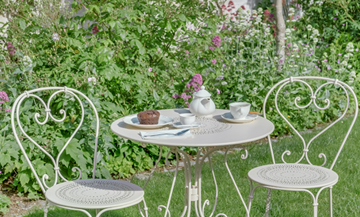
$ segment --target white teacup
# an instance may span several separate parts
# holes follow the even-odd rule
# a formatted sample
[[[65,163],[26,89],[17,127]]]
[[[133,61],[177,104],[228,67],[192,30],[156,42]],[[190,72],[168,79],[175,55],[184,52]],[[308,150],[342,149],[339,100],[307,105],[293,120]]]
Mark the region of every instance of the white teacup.
[[[196,119],[196,116],[192,114],[180,114],[180,121],[182,125],[190,125],[194,123]]]
[[[246,117],[249,113],[250,112],[250,108],[251,104],[250,103],[242,102],[234,102],[229,104],[230,107],[230,111],[234,119],[242,119],[246,118]]]

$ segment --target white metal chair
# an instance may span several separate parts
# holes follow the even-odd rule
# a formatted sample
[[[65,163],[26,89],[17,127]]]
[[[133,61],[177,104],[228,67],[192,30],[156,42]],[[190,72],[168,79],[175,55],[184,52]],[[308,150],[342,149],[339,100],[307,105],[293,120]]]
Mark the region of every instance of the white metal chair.
[[[71,210],[75,210],[80,211],[91,217],[91,214],[84,209],[96,209],[96,217],[98,217],[106,211],[120,209],[138,204],[141,216],[148,216],[147,207],[144,198],[144,190],[140,187],[134,184],[125,181],[102,179],[95,179],[95,175],[97,159],[97,150],[99,130],[99,119],[97,111],[94,105],[89,98],[79,91],[71,88],[63,87],[46,87],[23,92],[14,102],[11,114],[11,121],[13,132],[17,142],[38,182],[46,198],[47,205],[44,209],[44,216],[47,217],[48,206],[56,206]],[[79,102],[81,109],[81,119],[76,129],[64,145],[62,149],[57,156],[53,156],[42,147],[25,132],[19,118],[21,105],[25,99],[32,97],[40,101],[46,114],[45,120],[42,122],[38,119],[41,115],[35,112],[34,119],[38,124],[43,125],[50,119],[56,122],[63,122],[66,117],[66,111],[62,109],[58,112],[64,116],[60,119],[56,119],[52,114],[50,108],[50,103],[55,96],[62,93],[68,94]],[[79,97],[79,95],[87,101],[94,112],[96,120],[94,155],[92,174],[92,179],[81,179],[81,171],[77,166],[72,169],[73,172],[79,172],[79,179],[72,181],[67,180],[60,171],[59,162],[61,156],[83,123],[84,119],[84,107]],[[47,174],[43,175],[41,180],[38,175],[29,158],[19,138],[16,128],[16,123],[23,135],[50,158],[54,166],[55,178],[54,182],[52,186],[48,186],[45,181],[50,178]],[[32,93],[50,90],[56,91],[49,97],[47,104],[38,96]],[[142,201],[145,214],[141,211],[140,204]]]
[[[303,144],[302,154],[299,160],[294,163],[287,163],[283,156],[292,154],[288,149],[281,154],[282,163],[276,163],[270,136],[268,138],[273,164],[261,166],[253,169],[249,171],[248,176],[251,188],[249,196],[248,209],[250,213],[254,192],[258,187],[263,187],[268,189],[266,204],[265,216],[269,216],[271,189],[290,191],[302,191],[310,194],[313,201],[314,216],[317,216],[318,199],[321,192],[328,187],[329,190],[330,216],[333,216],[332,209],[332,188],[338,181],[338,174],[332,170],[340,154],[358,115],[358,102],[356,96],[351,87],[345,83],[335,79],[319,77],[305,76],[303,77],[290,77],[279,82],[267,93],[263,106],[263,114],[266,118],[266,103],[271,93],[278,87],[275,96],[275,107],[277,112],[300,138]],[[321,108],[316,102],[316,97],[320,89],[326,86],[337,85],[338,89],[344,91],[344,96],[348,99],[344,113],[336,120],[322,130],[307,143],[301,135],[292,125],[279,110],[278,104],[278,96],[281,90],[287,85],[296,82],[301,83],[308,87],[311,93],[309,103],[302,106],[297,103],[301,100],[299,96],[295,98],[295,106],[300,109],[308,108],[313,103],[317,109],[322,110],[329,108],[330,104],[330,100],[326,98],[324,101],[326,105]],[[308,153],[310,151],[310,144],[319,136],[344,117],[349,107],[350,101],[349,92],[353,98],[355,106],[355,113],[350,126],[329,168],[323,167],[327,163],[327,158],[323,152],[317,156],[324,159],[323,165],[319,166],[313,165],[309,159]],[[314,93],[312,87],[304,80],[321,80],[327,82],[320,85]],[[308,189],[319,189],[315,195]],[[308,163],[303,164],[299,163],[304,160]],[[253,182],[259,184],[254,187]]]

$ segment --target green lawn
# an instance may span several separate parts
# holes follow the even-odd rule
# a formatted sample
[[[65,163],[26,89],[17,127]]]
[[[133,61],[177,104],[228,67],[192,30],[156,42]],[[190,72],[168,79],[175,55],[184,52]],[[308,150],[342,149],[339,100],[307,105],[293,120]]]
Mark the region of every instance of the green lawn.
[[[360,136],[358,132],[360,128],[359,120],[355,125],[334,169],[339,175],[340,179],[333,189],[333,206],[334,216],[359,216],[360,210],[360,199],[358,195],[360,190],[360,178],[359,171],[360,165],[359,154],[360,156],[359,146]],[[240,159],[243,152],[232,153],[228,157],[228,162],[230,167],[243,195],[247,199],[249,192],[249,183],[247,178],[247,174],[249,170],[257,166],[271,163],[269,148],[267,144],[260,145],[255,143],[254,145],[249,146],[249,157],[245,160]],[[213,158],[213,164],[219,188],[219,199],[217,208],[215,214],[222,212],[229,216],[245,216],[245,210],[239,198],[223,163],[223,155],[217,153]],[[271,216],[286,216],[297,217],[312,216],[313,209],[311,196],[307,193],[303,192],[286,192],[273,190],[270,213]],[[338,123],[314,141],[309,149],[310,159],[313,159],[314,164],[320,165],[322,160],[317,157],[319,153],[324,152],[328,159],[326,166],[330,165],[333,157],[352,119],[352,117],[346,120]],[[156,209],[159,204],[166,205],[169,192],[172,181],[173,173],[156,173],[149,183],[145,191],[145,197],[149,210],[149,216],[164,216],[164,209],[161,213]],[[202,195],[203,200],[210,199],[210,206],[205,207],[205,213],[207,216],[211,213],[215,191],[208,162],[202,170],[202,184],[203,188]],[[175,217],[179,216],[183,208],[184,187],[184,175],[183,171],[179,171],[178,177],[170,207],[171,215]],[[292,160],[301,155],[302,146],[299,138],[295,137],[289,138],[287,137],[273,144],[278,159],[283,151],[287,149],[292,150],[293,156]],[[251,212],[251,216],[263,216],[265,208],[266,190],[261,188],[256,190]],[[323,191],[320,196],[319,203],[319,216],[329,216],[328,195],[328,191]],[[103,216],[140,216],[136,206],[127,209],[106,212]],[[48,216],[85,216],[85,214],[78,212],[57,208],[54,210],[50,211]],[[43,210],[37,210],[26,216],[31,217],[43,216]],[[303,134],[306,142],[316,133]],[[133,182],[142,186],[145,182],[134,178]],[[191,216],[196,216],[194,211]]]

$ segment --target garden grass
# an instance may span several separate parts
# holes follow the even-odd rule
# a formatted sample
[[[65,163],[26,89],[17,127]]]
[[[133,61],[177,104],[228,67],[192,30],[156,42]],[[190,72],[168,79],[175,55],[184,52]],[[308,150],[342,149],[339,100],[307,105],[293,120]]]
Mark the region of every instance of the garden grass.
[[[360,142],[360,122],[357,121],[334,168],[339,175],[339,182],[333,187],[333,208],[334,216],[341,217],[360,216],[360,201],[359,197],[360,187],[360,161],[359,157],[360,153],[359,146]],[[242,150],[228,155],[228,164],[244,198],[247,202],[249,191],[249,182],[247,178],[248,171],[257,166],[271,163],[271,158],[268,143],[248,145],[249,155],[245,160],[241,159]],[[228,216],[245,216],[245,210],[240,200],[224,165],[224,155],[218,154],[213,156],[212,161],[219,189],[219,199],[215,214],[224,213]],[[313,215],[312,197],[306,192],[292,192],[273,190],[271,202],[270,216],[304,217]],[[313,164],[320,165],[323,161],[317,157],[319,153],[325,153],[328,159],[326,164],[328,168],[351,122],[352,116],[346,120],[339,122],[314,141],[309,149],[309,154]],[[164,216],[164,208],[160,213],[157,209],[158,205],[166,205],[174,172],[168,173],[155,173],[145,190],[145,197],[149,210],[149,216]],[[298,136],[282,138],[273,144],[277,160],[281,158],[281,153],[287,149],[291,150],[293,154],[284,159],[294,160],[301,155],[302,145]],[[206,216],[210,215],[214,203],[215,191],[215,186],[212,179],[209,163],[206,163],[202,170],[202,202],[209,198],[211,206],[206,206],[205,211]],[[179,170],[170,208],[171,216],[179,217],[184,206],[184,172]],[[266,189],[257,188],[251,210],[251,216],[263,216],[265,211]],[[320,195],[318,211],[318,216],[329,216],[329,192],[325,189]],[[127,217],[140,216],[136,206],[119,210],[106,212],[101,216],[122,216]],[[48,212],[48,217],[79,216],[87,216],[80,212],[57,208]],[[43,216],[43,210],[37,209],[26,217],[37,217]],[[315,132],[303,134],[306,142],[319,131],[315,129]],[[142,186],[145,181],[134,178],[132,182]],[[194,210],[190,216],[196,216]],[[95,210],[90,212],[95,216]]]

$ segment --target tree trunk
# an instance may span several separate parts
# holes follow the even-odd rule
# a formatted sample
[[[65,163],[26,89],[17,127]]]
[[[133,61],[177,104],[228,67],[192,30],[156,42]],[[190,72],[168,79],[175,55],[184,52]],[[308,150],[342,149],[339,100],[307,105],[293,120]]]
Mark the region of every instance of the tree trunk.
[[[276,28],[277,32],[276,33],[276,41],[277,51],[277,55],[279,58],[278,66],[278,70],[280,71],[285,61],[285,27],[286,29],[285,22],[283,16],[283,1],[281,0],[275,0],[275,8]]]

